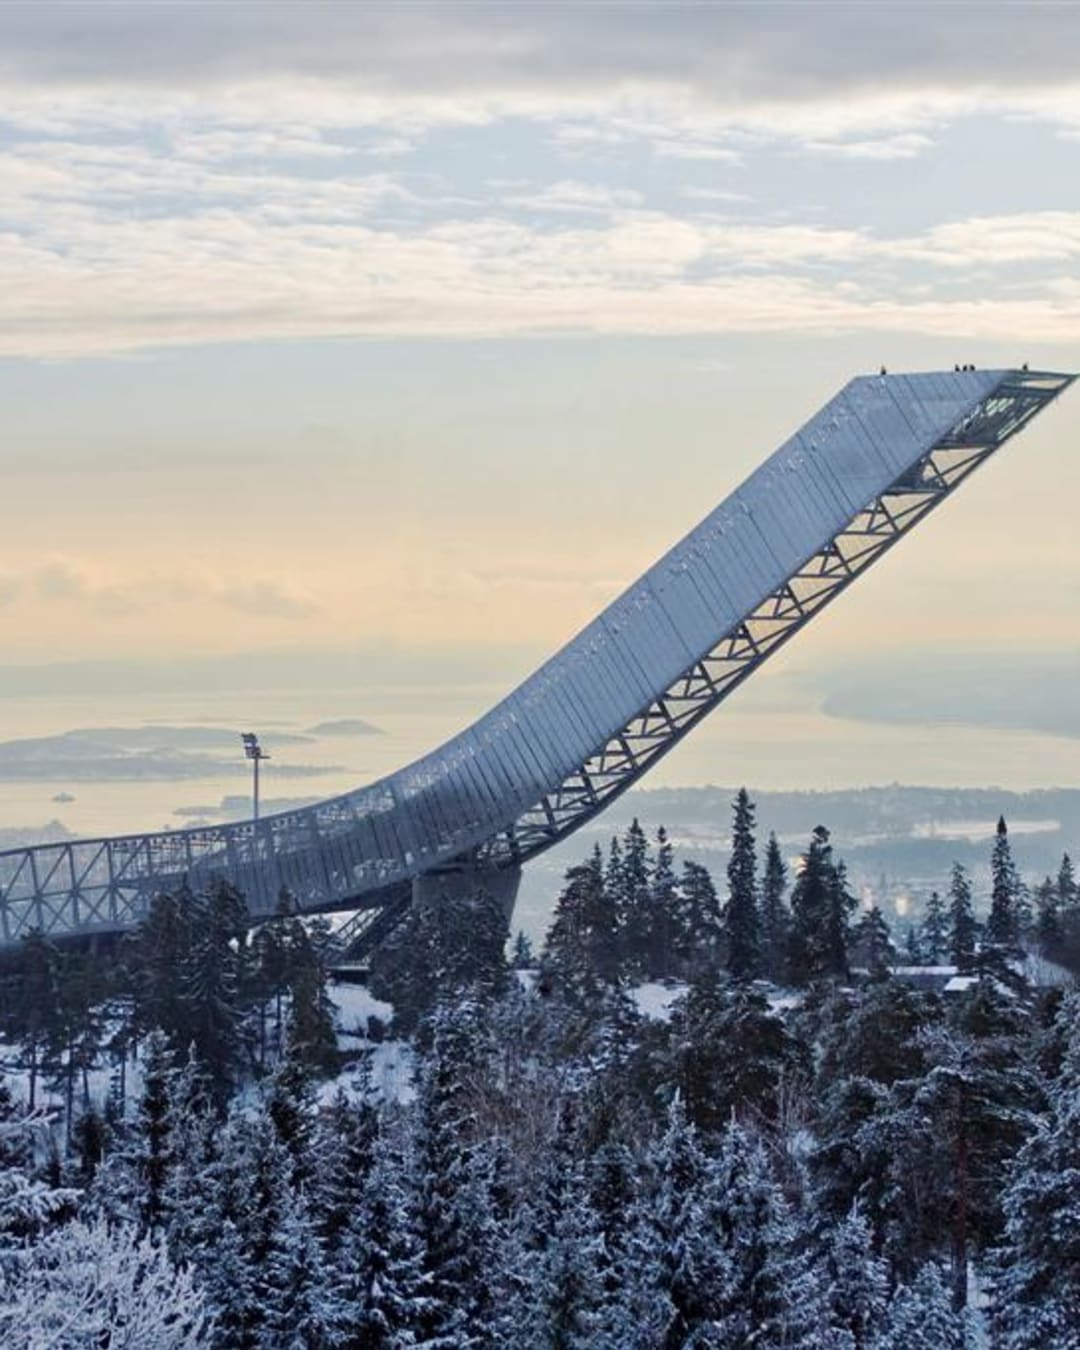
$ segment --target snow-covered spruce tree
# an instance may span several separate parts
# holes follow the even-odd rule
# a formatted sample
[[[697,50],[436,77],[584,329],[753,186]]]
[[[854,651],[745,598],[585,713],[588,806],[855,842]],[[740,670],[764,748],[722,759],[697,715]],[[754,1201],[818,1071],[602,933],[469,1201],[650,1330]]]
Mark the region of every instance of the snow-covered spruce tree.
[[[20,948],[18,970],[9,1004],[5,1011],[5,1031],[19,1044],[21,1065],[27,1074],[29,1110],[34,1111],[37,1105],[39,1079],[47,1063],[49,1046],[55,1043],[57,1031],[56,1015],[60,960],[58,949],[36,928],[23,937]]]
[[[849,917],[856,903],[847,890],[846,875],[842,865],[834,862],[828,829],[819,825],[814,830],[792,893],[792,928],[789,954],[791,979],[796,983],[805,984],[817,979],[843,977],[848,974],[847,954]]]
[[[511,962],[513,969],[518,970],[527,970],[533,967],[534,961],[532,944],[528,936],[523,929],[519,929],[515,937]]]
[[[721,904],[711,875],[707,868],[691,860],[685,860],[679,881],[676,898],[676,954],[678,971],[683,977],[693,980],[706,970],[720,967],[723,951],[723,921]]]
[[[162,893],[153,898],[146,916],[136,930],[131,961],[134,1009],[133,1033],[137,1036],[156,1028],[164,1032],[176,1052],[183,1053],[191,1041],[191,1029],[184,997],[184,981],[200,907],[189,887],[185,884],[172,893]]]
[[[889,1282],[887,1264],[873,1253],[870,1226],[854,1206],[851,1211],[829,1232],[825,1256],[825,1271],[828,1279],[827,1298],[832,1326],[849,1335],[856,1350],[865,1350],[874,1345],[883,1321],[888,1296]]]
[[[472,999],[492,1000],[504,992],[509,979],[505,951],[508,923],[499,902],[483,888],[465,894],[443,893],[410,910],[404,921],[373,954],[370,987],[375,996],[395,1004],[395,1027],[407,1034],[422,1026],[438,1002],[451,999],[466,991]]]
[[[337,1295],[337,1289],[328,1274],[310,1217],[300,1195],[292,1193],[287,1196],[273,1243],[265,1256],[259,1273],[262,1322],[255,1340],[259,1350],[328,1350],[341,1344],[346,1317]]]
[[[166,1215],[166,1187],[175,1159],[174,1149],[177,1142],[173,1132],[172,1089],[176,1074],[174,1053],[165,1032],[154,1029],[144,1043],[142,1059],[143,1087],[136,1120],[130,1132],[127,1147],[122,1150],[123,1160],[131,1170],[138,1189],[138,1215],[142,1231],[158,1232]]]
[[[954,863],[951,875],[948,912],[949,942],[949,954],[951,962],[961,970],[969,970],[974,962],[978,929],[973,906],[971,884],[965,868],[960,863]]]
[[[240,991],[243,980],[244,942],[247,925],[247,909],[239,892],[225,882],[217,882],[200,902],[191,947],[183,966],[181,993],[185,1029],[200,1061],[208,1071],[219,1106],[226,1102],[239,1073],[242,1047]]]
[[[637,1163],[624,1140],[609,1135],[586,1161],[586,1177],[592,1209],[596,1216],[601,1243],[598,1257],[601,1297],[606,1325],[613,1334],[622,1315],[628,1325],[631,1319],[626,1296],[630,1285],[640,1272],[636,1270],[630,1253],[636,1248],[631,1231],[633,1218],[641,1219],[641,1209],[637,1206],[638,1180]]]
[[[77,1220],[60,1227],[35,1244],[23,1249],[16,1260],[0,1263],[0,1341],[7,1350],[38,1350],[121,1345],[127,1350],[191,1350],[211,1344],[211,1330],[204,1299],[190,1272],[174,1267],[162,1246],[126,1225],[113,1226],[101,1219],[90,1224]]]
[[[380,1121],[371,1084],[369,1058],[364,1058],[350,1083],[348,1096],[340,1086],[331,1103],[317,1117],[308,1166],[312,1174],[306,1190],[324,1252],[331,1261],[337,1261],[344,1234],[362,1203],[368,1176],[373,1164],[380,1126]]]
[[[638,1212],[631,1217],[626,1287],[622,1292],[627,1320],[639,1328],[635,1345],[670,1347],[699,1344],[716,1320],[716,1301],[720,1292],[719,1248],[701,1211],[700,1201],[707,1161],[678,1097],[669,1109],[666,1133],[652,1147],[648,1161],[653,1185],[639,1196]]]
[[[327,1273],[303,1199],[290,1185],[291,1160],[266,1112],[233,1115],[225,1132],[221,1158],[214,1168],[209,1198],[213,1224],[192,1257],[218,1326],[216,1343],[224,1350],[268,1350],[295,1346],[315,1350],[331,1343],[331,1331],[336,1321],[336,1306],[331,1298],[333,1283]],[[291,1321],[304,1322],[306,1340],[288,1340],[285,1330]],[[317,1293],[326,1290],[325,1301]]]
[[[874,1350],[968,1350],[975,1344],[967,1315],[953,1311],[949,1289],[940,1267],[936,1262],[929,1262],[921,1267],[911,1283],[898,1285],[892,1295],[877,1335],[872,1343]]]
[[[290,1161],[288,1179],[294,1190],[309,1188],[319,1162],[316,1153],[316,1118],[315,1095],[306,1063],[298,1047],[296,1054],[290,1041],[285,1059],[277,1067],[265,1088],[265,1109],[274,1127],[277,1137],[287,1151]]]
[[[592,1206],[574,1131],[572,1115],[568,1102],[563,1108],[531,1208],[528,1243],[524,1250],[524,1285],[520,1299],[520,1310],[500,1338],[504,1344],[525,1350],[589,1350],[600,1345],[604,1326],[605,1291],[601,1258],[602,1240],[598,1218]]]
[[[931,965],[943,964],[949,956],[949,922],[946,908],[938,891],[934,889],[925,903],[919,936],[924,959]]]
[[[761,970],[761,936],[758,904],[755,835],[755,810],[746,788],[741,788],[733,804],[732,848],[727,868],[728,896],[725,912],[725,923],[727,939],[727,970],[734,980],[747,980],[756,977]]]
[[[544,974],[567,1000],[587,1009],[594,1009],[619,985],[620,969],[615,901],[606,884],[601,854],[597,847],[585,863],[567,869],[564,887],[556,903],[553,920],[546,937],[542,961]]]
[[[296,935],[290,944],[288,980],[290,993],[287,1032],[289,1056],[313,1073],[322,1074],[331,1072],[339,1062],[334,1022],[335,1010],[327,988],[327,974],[319,953],[302,924],[296,922],[293,927]]]
[[[1080,970],[1080,887],[1077,883],[1073,863],[1067,852],[1063,857],[1057,876],[1058,908],[1062,932],[1062,943],[1058,957],[1068,964],[1074,972]]]
[[[924,964],[926,957],[925,949],[920,939],[918,930],[915,924],[909,923],[904,937],[903,956],[904,962],[910,966],[918,966]]]
[[[676,924],[678,918],[676,897],[677,887],[673,866],[673,849],[665,829],[661,826],[657,834],[657,847],[649,873],[649,931],[646,960],[647,973],[651,979],[662,979],[674,974],[674,958],[678,940]]]
[[[623,838],[617,879],[617,888],[612,895],[620,944],[620,955],[628,978],[644,978],[648,971],[650,939],[652,930],[651,898],[649,881],[651,865],[648,843],[643,830],[635,817]]]
[[[708,1164],[700,1201],[700,1222],[712,1249],[707,1262],[717,1275],[711,1294],[715,1339],[701,1339],[702,1346],[753,1346],[762,1350],[840,1350],[844,1343],[830,1329],[824,1272],[814,1258],[802,1228],[786,1201],[759,1142],[743,1127],[733,1123],[722,1137],[719,1148]]]
[[[477,1140],[472,1096],[483,1073],[486,1043],[477,1005],[465,1001],[438,1008],[432,1020],[431,1047],[421,1066],[416,1117],[417,1137],[415,1155],[418,1170],[419,1226],[423,1247],[423,1273],[431,1301],[423,1332],[433,1344],[459,1347],[464,1350],[483,1344],[494,1313],[494,1296],[499,1280],[496,1238],[489,1187],[489,1156]]]
[[[172,1081],[169,1106],[167,1148],[173,1164],[168,1172],[163,1194],[164,1223],[170,1251],[177,1264],[185,1264],[210,1251],[219,1233],[222,1214],[232,1210],[222,1205],[224,1183],[228,1180],[236,1188],[243,1187],[243,1179],[228,1168],[222,1152],[231,1137],[223,1130],[210,1076],[192,1053]]]
[[[786,903],[787,871],[776,835],[771,832],[767,843],[761,885],[761,937],[764,972],[775,981],[782,981],[787,975],[791,914]]]
[[[896,959],[896,950],[892,941],[891,930],[879,907],[875,905],[865,912],[855,926],[852,935],[855,958],[864,964],[872,979],[879,980],[887,976],[890,968]]]
[[[1021,883],[1013,860],[1004,817],[999,817],[991,860],[991,906],[986,925],[986,935],[989,942],[1006,951],[1017,949],[1021,935],[1020,904]]]
[[[1037,914],[1035,933],[1039,951],[1043,956],[1052,959],[1060,955],[1064,940],[1064,934],[1061,918],[1057,883],[1047,875],[1035,891],[1036,914]]]
[[[958,1310],[966,1304],[969,1260],[999,1241],[1002,1227],[1002,1193],[1008,1166],[1034,1128],[1035,1114],[1043,1104],[1042,1094],[1031,1068],[1031,1024],[1025,1010],[990,978],[983,977],[953,1012],[950,1026],[925,1034],[922,1043],[928,1066],[912,1097],[912,1108],[926,1125],[933,1147],[921,1166],[917,1156],[907,1160],[912,1170],[930,1170],[923,1183],[947,1205],[947,1226],[954,1304]]]
[[[1005,1218],[1004,1233],[992,1259],[993,1319],[1003,1350],[1045,1350],[1050,1346],[1073,1350],[1080,1345],[1080,1002],[1075,995],[1064,1004],[1059,1016],[1069,1027],[1069,1042],[1062,1073],[1052,1090],[1048,1109],[1010,1167],[1002,1201]]]
[[[275,914],[257,924],[250,936],[247,986],[254,1012],[255,1029],[254,1035],[259,1071],[263,1072],[273,1057],[280,1052],[284,1039],[284,1009],[289,970],[288,934],[291,929],[290,918],[295,908],[293,899],[286,887],[279,891]]]
[[[397,1127],[385,1127],[374,1141],[371,1160],[363,1180],[359,1202],[351,1212],[334,1255],[333,1276],[345,1344],[369,1350],[401,1350],[419,1344],[424,1327],[430,1324],[438,1309],[426,1292],[430,1281],[424,1272],[424,1249],[419,1227],[418,1204],[408,1159],[407,1142]]]
[[[780,1018],[771,1011],[764,995],[742,984],[731,985],[709,970],[694,981],[672,1010],[666,1077],[678,1089],[690,1122],[707,1136],[724,1129],[733,1116],[775,1120],[781,1083],[809,1075],[809,1065],[801,1049]]]

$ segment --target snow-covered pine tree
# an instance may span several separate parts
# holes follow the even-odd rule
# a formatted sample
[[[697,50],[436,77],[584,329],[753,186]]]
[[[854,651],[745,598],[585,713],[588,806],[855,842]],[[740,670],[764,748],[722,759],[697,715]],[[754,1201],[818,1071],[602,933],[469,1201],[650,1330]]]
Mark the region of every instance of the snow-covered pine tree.
[[[975,956],[978,927],[973,908],[971,884],[966,869],[959,863],[954,863],[951,873],[948,914],[949,940],[949,953],[951,961],[960,970],[971,969]]]
[[[991,906],[986,925],[986,937],[992,944],[1006,951],[1017,949],[1021,934],[1020,912],[1020,880],[1013,860],[1005,817],[999,817],[991,859]]]
[[[873,1253],[870,1226],[854,1206],[851,1211],[830,1229],[825,1256],[825,1268],[828,1279],[827,1299],[833,1327],[849,1335],[855,1350],[865,1350],[874,1345],[883,1323],[889,1288],[887,1264]]]
[[[348,1096],[340,1086],[332,1101],[317,1117],[308,1167],[312,1175],[307,1187],[310,1205],[324,1252],[333,1263],[338,1260],[343,1236],[362,1204],[368,1175],[373,1166],[380,1127],[380,1117],[371,1083],[369,1058],[364,1057],[350,1083]]]
[[[678,971],[685,978],[694,979],[706,970],[720,965],[723,948],[723,922],[721,905],[710,873],[705,866],[687,859],[683,865],[676,898],[676,952]]]
[[[922,922],[919,935],[924,959],[931,965],[943,964],[949,956],[949,921],[945,906],[938,891],[933,889],[924,906]]]
[[[646,970],[650,979],[661,979],[672,975],[677,936],[677,886],[673,865],[673,849],[665,829],[661,826],[657,834],[657,845],[649,873],[648,901],[649,905],[649,933],[646,957]]]
[[[404,1350],[420,1343],[423,1328],[431,1323],[439,1309],[427,1292],[431,1280],[424,1270],[424,1250],[419,1226],[418,1203],[410,1168],[407,1142],[398,1128],[385,1126],[373,1142],[371,1158],[362,1183],[359,1204],[350,1212],[336,1252],[334,1277],[346,1343],[370,1350]]]
[[[766,848],[761,888],[761,933],[764,971],[775,981],[782,981],[787,976],[791,915],[786,902],[787,871],[776,835],[771,831]]]
[[[494,1314],[493,1295],[498,1283],[497,1243],[490,1198],[488,1156],[477,1141],[472,1096],[482,1072],[485,1044],[476,1005],[464,1001],[437,1009],[433,1019],[431,1047],[421,1067],[417,1119],[416,1161],[419,1171],[419,1225],[423,1245],[425,1286],[431,1300],[424,1333],[434,1344],[470,1349],[484,1343],[485,1329]]]
[[[758,904],[755,835],[755,808],[745,787],[740,789],[733,804],[732,848],[727,868],[728,896],[725,912],[725,924],[727,940],[727,969],[733,980],[748,980],[758,976],[761,968],[761,928]]]
[[[144,1043],[142,1057],[143,1087],[129,1145],[123,1152],[139,1186],[139,1218],[142,1231],[158,1232],[166,1216],[166,1188],[175,1159],[174,1149],[177,1141],[172,1129],[172,1088],[176,1073],[174,1052],[165,1033],[155,1028]]]
[[[226,1103],[240,1067],[242,1045],[240,993],[244,947],[247,926],[246,907],[237,890],[221,880],[201,899],[189,953],[182,966],[181,998],[186,1031],[199,1058],[207,1070],[219,1105]]]
[[[947,1283],[937,1262],[929,1262],[922,1266],[910,1283],[898,1285],[892,1294],[878,1333],[873,1342],[873,1350],[969,1350],[975,1343],[966,1313],[954,1313]]]
[[[834,862],[828,829],[819,825],[814,830],[792,893],[792,926],[789,952],[791,979],[802,985],[821,978],[846,976],[849,916],[856,903],[848,892],[843,866]]]
[[[596,848],[586,862],[568,869],[563,890],[556,903],[553,921],[548,931],[543,954],[544,971],[570,1000],[588,1008],[597,1006],[619,983],[619,955],[614,898],[607,889],[600,850]]]
[[[912,1106],[926,1126],[933,1144],[925,1163],[934,1170],[924,1183],[948,1204],[950,1258],[954,1305],[959,1311],[966,1303],[970,1255],[984,1251],[999,1239],[1002,1222],[1002,1194],[1007,1168],[1031,1132],[1043,1098],[1031,1067],[1031,1028],[1029,1014],[992,978],[985,975],[953,1011],[949,1025],[921,1038],[928,1067],[913,1096]],[[918,1158],[908,1160],[913,1169],[921,1167]]]
[[[1010,1167],[1002,1201],[1006,1224],[1001,1242],[993,1254],[993,1318],[1003,1350],[1046,1350],[1050,1346],[1073,1350],[1080,1345],[1080,1002],[1074,994],[1063,1006],[1058,1016],[1069,1029],[1064,1068],[1051,1093],[1049,1108]]]
[[[773,1176],[763,1147],[742,1125],[730,1124],[708,1166],[700,1198],[700,1223],[710,1246],[706,1268],[713,1271],[710,1309],[714,1338],[700,1341],[703,1346],[753,1345],[764,1350],[839,1350],[842,1343],[830,1334],[825,1275],[812,1255],[806,1235]]]
[[[568,1103],[564,1104],[532,1204],[532,1220],[525,1254],[523,1304],[514,1326],[505,1328],[504,1343],[522,1350],[589,1350],[600,1345],[604,1325],[605,1297],[600,1226],[585,1181],[584,1167],[574,1136],[573,1116]]]
[[[1046,876],[1035,891],[1036,919],[1035,935],[1039,950],[1045,956],[1051,959],[1059,955],[1063,944],[1064,935],[1061,920],[1057,885],[1050,876]]]
[[[644,978],[648,971],[651,930],[650,878],[651,862],[647,838],[636,817],[624,834],[618,873],[618,889],[612,897],[620,941],[620,954],[629,978]]]
[[[889,926],[878,906],[874,905],[864,913],[855,927],[852,935],[857,954],[860,960],[864,961],[868,972],[873,979],[882,979],[888,975],[890,967],[896,960],[896,953]]]
[[[173,1266],[164,1247],[126,1225],[115,1226],[100,1218],[90,1224],[77,1219],[60,1227],[20,1254],[20,1259],[0,1266],[0,1341],[7,1350],[42,1350],[46,1347],[124,1346],[126,1350],[190,1350],[211,1345],[211,1327],[205,1300],[190,1272]]]

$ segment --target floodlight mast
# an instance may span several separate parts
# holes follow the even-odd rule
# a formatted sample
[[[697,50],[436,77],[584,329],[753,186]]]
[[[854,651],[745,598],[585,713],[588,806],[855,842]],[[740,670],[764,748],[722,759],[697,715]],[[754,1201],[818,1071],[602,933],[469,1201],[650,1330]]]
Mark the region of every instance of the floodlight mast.
[[[253,763],[253,821],[259,821],[259,767],[262,760],[272,758],[269,754],[262,750],[257,735],[253,733],[240,733],[246,757]]]

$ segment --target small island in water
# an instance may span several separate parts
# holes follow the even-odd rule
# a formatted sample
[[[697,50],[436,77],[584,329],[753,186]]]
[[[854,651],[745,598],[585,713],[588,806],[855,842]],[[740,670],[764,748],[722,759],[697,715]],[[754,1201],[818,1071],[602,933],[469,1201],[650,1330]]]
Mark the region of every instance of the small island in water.
[[[327,736],[376,735],[383,734],[382,729],[360,718],[347,718],[336,720],[324,721],[308,729],[306,735],[317,736]]]

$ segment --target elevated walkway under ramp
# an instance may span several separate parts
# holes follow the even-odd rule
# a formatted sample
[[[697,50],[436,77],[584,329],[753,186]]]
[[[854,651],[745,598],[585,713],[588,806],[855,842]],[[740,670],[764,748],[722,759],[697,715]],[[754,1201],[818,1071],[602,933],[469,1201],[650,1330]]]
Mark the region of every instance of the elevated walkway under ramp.
[[[1072,382],[1073,375],[1022,370],[966,371],[854,378],[695,528],[547,662],[479,720],[435,750],[386,778],[308,808],[227,825],[45,845],[0,852],[0,946],[15,944],[33,928],[63,938],[121,931],[138,923],[154,895],[186,883],[197,889],[223,877],[242,890],[255,917],[271,913],[284,886],[302,911],[359,910],[350,932],[356,951],[380,938],[406,908],[416,885],[428,896],[466,872],[512,903],[512,881],[520,865],[585,823],[639,778],[711,710]]]

